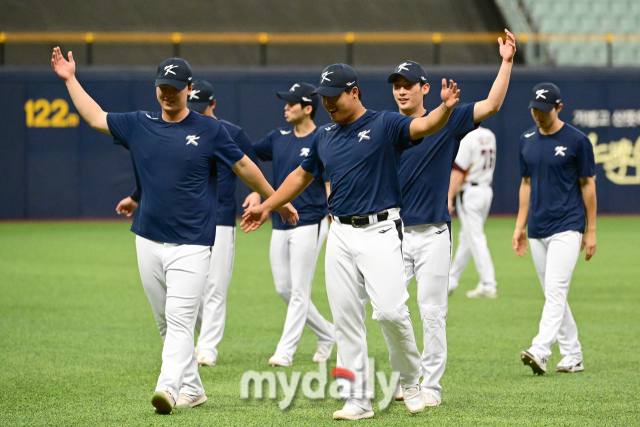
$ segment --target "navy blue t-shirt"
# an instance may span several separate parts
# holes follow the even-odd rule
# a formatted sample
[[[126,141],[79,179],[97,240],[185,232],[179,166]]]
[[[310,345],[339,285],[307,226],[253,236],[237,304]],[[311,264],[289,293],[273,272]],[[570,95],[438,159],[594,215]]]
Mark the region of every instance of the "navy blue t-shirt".
[[[402,207],[401,189],[398,174],[398,162],[402,151],[420,143],[422,139],[411,141],[410,134],[410,123],[414,119],[394,112],[385,111],[379,112],[367,110],[360,118],[353,123],[345,125],[329,124],[318,128],[310,152],[301,165],[304,170],[315,175],[326,171],[331,187],[331,193],[329,199],[329,210],[333,215],[348,216],[370,214],[396,207]]]
[[[439,132],[425,137],[422,143],[413,149],[403,153],[400,160],[399,175],[402,188],[403,207],[400,213],[405,226],[428,224],[451,221],[447,204],[451,170],[460,146],[460,141],[471,131],[477,128],[479,124],[474,124],[473,113],[475,102],[461,107],[454,108],[449,119],[446,124]],[[425,115],[429,114],[428,110]]]
[[[530,177],[531,188],[528,224],[528,237],[537,239],[545,238],[564,231],[577,231],[584,234],[586,219],[579,178],[595,176],[595,165],[593,147],[589,139],[581,132],[566,122],[559,131],[551,135],[541,135],[537,126],[526,131],[520,138],[520,168],[522,177]]]
[[[217,185],[211,185],[217,176],[217,162],[224,163],[230,168],[244,156],[218,120],[191,111],[185,119],[176,123],[165,122],[159,113],[139,111],[130,113],[108,113],[107,118],[108,127],[116,143],[130,150],[140,198],[139,207],[131,228],[132,232],[147,239],[167,243],[201,245],[210,246],[214,245],[217,211]]]
[[[217,171],[218,173],[217,181],[218,193],[218,212],[217,225],[228,226],[235,226],[237,211],[235,195],[236,189],[237,177],[233,171],[223,163],[218,163]],[[252,144],[250,140],[242,128],[224,120],[219,120],[242,152],[246,155],[255,163],[257,163],[257,159],[254,152]]]
[[[317,129],[308,135],[300,138],[295,135],[292,125],[274,130],[265,138],[254,145],[255,154],[261,161],[273,161],[274,188],[278,188],[291,172],[298,168],[309,153]],[[318,174],[311,183],[292,203],[298,212],[299,216],[298,226],[318,224],[328,213],[326,189],[322,175]],[[272,215],[273,228],[280,230],[290,229],[295,227],[282,221],[279,213],[275,212]]]

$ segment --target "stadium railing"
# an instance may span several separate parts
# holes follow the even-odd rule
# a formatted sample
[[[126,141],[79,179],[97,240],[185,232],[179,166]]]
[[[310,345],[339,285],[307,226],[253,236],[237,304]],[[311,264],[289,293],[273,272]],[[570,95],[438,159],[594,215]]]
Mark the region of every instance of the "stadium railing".
[[[193,44],[256,44],[259,50],[259,65],[268,65],[268,45],[345,45],[345,63],[353,63],[355,44],[410,44],[433,45],[433,63],[437,64],[441,63],[441,45],[446,44],[476,44],[493,43],[504,33],[490,32],[371,32],[321,33],[272,33],[250,32],[0,32],[0,65],[5,65],[5,44],[28,44],[73,43],[86,44],[86,65],[93,64],[93,44],[164,44],[172,46],[174,56],[180,56],[180,45]],[[537,46],[548,43],[606,43],[607,58],[606,65],[613,66],[613,43],[640,43],[640,34],[614,34],[610,33],[592,34],[560,33],[516,33],[516,39],[521,44],[532,44]]]

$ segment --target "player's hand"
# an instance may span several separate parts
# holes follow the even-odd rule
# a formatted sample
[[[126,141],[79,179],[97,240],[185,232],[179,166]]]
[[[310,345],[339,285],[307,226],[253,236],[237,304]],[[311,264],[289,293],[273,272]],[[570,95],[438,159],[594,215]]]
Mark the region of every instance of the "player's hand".
[[[452,215],[455,211],[455,207],[452,200],[448,200],[448,206],[449,214]]]
[[[241,229],[246,233],[257,230],[269,217],[270,211],[266,209],[264,203],[250,208],[248,208],[242,216]]]
[[[595,231],[586,231],[583,235],[581,247],[581,251],[586,248],[586,258],[585,256],[586,261],[589,261],[595,253],[597,248],[596,236]]]
[[[242,205],[245,211],[255,206],[257,206],[261,204],[261,199],[260,195],[256,192],[251,192],[245,199]]]
[[[68,54],[69,61],[66,60],[62,54],[59,47],[55,47],[53,51],[51,63],[52,66],[57,75],[65,81],[69,80],[70,78],[74,77],[76,69],[71,50]]]
[[[508,62],[512,62],[516,52],[516,44],[514,35],[505,28],[506,38],[506,42],[503,43],[502,37],[499,37],[498,40],[500,48],[499,49],[500,54],[503,59]]]
[[[447,85],[446,79],[442,78],[442,83],[441,98],[446,108],[450,110],[458,104],[459,100],[460,91],[457,87],[457,82],[456,84],[453,80],[449,80],[449,85]]]
[[[138,207],[138,202],[134,201],[131,197],[127,197],[119,202],[116,208],[116,212],[121,215],[125,215],[129,218]]]
[[[521,257],[523,257],[526,253],[528,248],[529,248],[526,235],[526,229],[520,229],[516,228],[512,240],[512,246],[515,253]]]
[[[291,203],[289,203],[275,210],[280,214],[283,223],[288,221],[290,225],[295,226],[299,218],[298,213]]]

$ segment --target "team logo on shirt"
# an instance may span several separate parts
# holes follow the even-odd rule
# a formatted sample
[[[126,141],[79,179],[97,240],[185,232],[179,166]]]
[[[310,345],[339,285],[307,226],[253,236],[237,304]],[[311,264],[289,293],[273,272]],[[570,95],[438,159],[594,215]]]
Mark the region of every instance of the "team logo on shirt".
[[[186,145],[193,144],[194,146],[198,146],[198,142],[196,141],[201,137],[194,135],[189,135],[186,137],[187,141]]]
[[[323,128],[327,131],[329,131],[337,125],[334,124],[325,128]]]
[[[535,132],[530,132],[532,133],[525,134],[524,137],[527,138],[531,137],[531,136],[535,135]]]
[[[555,147],[555,156],[562,155],[560,156],[565,156],[565,152],[567,149],[567,147],[560,146],[556,146],[558,147]]]
[[[165,76],[167,76],[169,72],[170,73],[174,75],[176,75],[176,73],[172,71],[174,68],[178,68],[178,65],[168,65],[164,67],[165,72]]]
[[[280,130],[280,133],[283,135],[287,135],[291,133],[291,131]]]
[[[193,89],[189,95],[189,100],[198,99],[199,99],[199,96],[196,95],[202,91],[200,90]]]
[[[300,85],[296,83],[297,84],[295,84],[288,90],[291,92],[296,91],[294,90],[298,87],[300,87]]]
[[[145,116],[153,120],[158,120],[158,118],[156,117],[152,117],[148,114],[144,114],[147,115]]]
[[[368,134],[370,131],[371,130],[366,130],[359,133],[358,132],[359,141],[360,143],[363,139],[370,140],[370,136],[368,136]]]
[[[549,91],[545,89],[538,89],[540,90],[536,90],[536,99],[542,98],[545,99],[547,98],[543,95]]]
[[[300,156],[302,156],[307,157],[309,153],[310,149],[308,148],[302,148],[301,151]]]

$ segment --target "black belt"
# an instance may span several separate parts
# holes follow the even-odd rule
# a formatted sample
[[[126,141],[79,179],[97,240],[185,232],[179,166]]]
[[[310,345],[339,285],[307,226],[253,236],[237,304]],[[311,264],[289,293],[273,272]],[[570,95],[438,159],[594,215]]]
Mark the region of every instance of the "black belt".
[[[354,227],[361,227],[370,224],[370,216],[376,215],[378,222],[385,221],[389,217],[389,213],[385,211],[381,213],[368,215],[360,215],[352,216],[336,217],[341,223],[351,225]]]
[[[478,186],[482,184],[475,182],[474,182],[470,182],[470,185],[473,186]],[[491,186],[492,186],[492,183],[490,183],[486,185]]]

